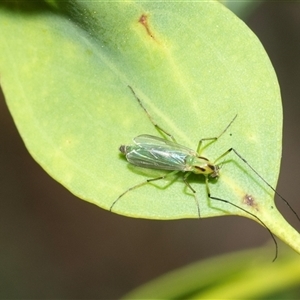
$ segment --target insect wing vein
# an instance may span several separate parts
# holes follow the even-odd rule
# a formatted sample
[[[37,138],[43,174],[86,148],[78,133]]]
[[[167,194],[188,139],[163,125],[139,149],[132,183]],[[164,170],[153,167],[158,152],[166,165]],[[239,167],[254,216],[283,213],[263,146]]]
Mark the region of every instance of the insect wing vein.
[[[146,168],[158,169],[165,170],[173,170],[186,171],[186,159],[188,156],[195,155],[194,151],[188,148],[173,142],[157,137],[149,135],[141,135],[133,139],[136,145],[131,147],[131,149],[126,155],[127,160],[131,163],[138,166]]]
[[[137,145],[144,147],[148,144],[151,145],[159,146],[159,145],[166,148],[166,149],[182,151],[182,152],[187,154],[188,155],[196,155],[195,151],[189,148],[174,142],[155,136],[144,134],[145,135],[140,135],[135,138],[134,139],[134,143]]]

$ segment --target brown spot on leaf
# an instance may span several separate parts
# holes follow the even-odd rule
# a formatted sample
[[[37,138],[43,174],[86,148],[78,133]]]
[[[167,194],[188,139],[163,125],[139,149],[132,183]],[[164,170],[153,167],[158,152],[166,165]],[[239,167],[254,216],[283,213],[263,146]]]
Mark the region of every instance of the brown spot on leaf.
[[[257,210],[258,212],[258,205],[255,200],[255,199],[252,195],[246,194],[243,198],[243,203]]]
[[[148,18],[149,17],[145,14],[142,14],[139,20],[139,24],[140,22],[145,28],[147,33],[151,38],[155,39],[154,36],[151,31],[149,27]]]

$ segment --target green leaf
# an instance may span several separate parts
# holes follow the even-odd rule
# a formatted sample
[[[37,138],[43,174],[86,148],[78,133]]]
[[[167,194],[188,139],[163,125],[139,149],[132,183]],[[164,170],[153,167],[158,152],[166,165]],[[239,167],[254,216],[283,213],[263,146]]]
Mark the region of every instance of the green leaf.
[[[284,258],[279,260],[274,263],[270,263],[270,247],[266,247],[259,249],[255,249],[228,254],[200,261],[163,275],[139,287],[125,295],[123,299],[231,299],[295,299],[299,298],[300,269],[299,256],[292,252],[282,251]]]
[[[9,108],[27,148],[36,161],[54,178],[77,196],[106,209],[127,189],[152,177],[161,176],[164,172],[134,167],[127,162],[118,149],[121,144],[131,144],[133,138],[144,133],[159,135],[127,86],[132,86],[155,121],[168,132],[172,133],[179,143],[196,150],[199,138],[219,136],[236,114],[237,118],[220,139],[208,145],[201,154],[213,161],[233,146],[272,186],[276,186],[278,176],[281,152],[282,113],[279,88],[274,70],[261,44],[247,26],[221,4],[213,1],[185,2],[154,2],[124,1],[114,2],[53,1],[46,2],[2,1],[0,5],[0,26],[1,30],[0,59],[1,82]],[[220,180],[210,182],[211,195],[227,200],[257,216],[275,233],[295,248],[300,248],[299,234],[288,225],[275,208],[273,200],[273,192],[244,163],[232,153],[223,158]],[[129,192],[117,202],[112,211],[134,217],[158,219],[198,218],[197,206],[192,192],[179,176],[147,184]],[[189,177],[189,182],[195,191],[200,207],[202,218],[230,214],[246,216],[256,220],[253,216],[234,206],[208,198],[203,176]]]

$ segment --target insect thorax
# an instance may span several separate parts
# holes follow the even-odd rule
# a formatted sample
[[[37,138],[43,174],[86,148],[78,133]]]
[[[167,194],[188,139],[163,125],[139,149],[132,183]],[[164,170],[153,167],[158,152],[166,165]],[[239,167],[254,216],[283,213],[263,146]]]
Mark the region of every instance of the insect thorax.
[[[196,174],[202,174],[206,176],[210,176],[210,177],[214,178],[219,176],[219,166],[214,164],[210,162],[207,158],[199,156],[189,156],[187,159],[187,165],[191,166],[190,167],[188,171],[190,171]]]

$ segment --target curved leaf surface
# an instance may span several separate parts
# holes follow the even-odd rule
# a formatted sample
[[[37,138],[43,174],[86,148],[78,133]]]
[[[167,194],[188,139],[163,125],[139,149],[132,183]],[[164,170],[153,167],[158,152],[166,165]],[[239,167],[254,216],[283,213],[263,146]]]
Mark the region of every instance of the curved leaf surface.
[[[11,112],[28,150],[40,165],[54,178],[79,197],[108,210],[116,198],[129,188],[150,178],[163,175],[164,172],[139,168],[128,164],[117,148],[122,144],[131,144],[133,138],[141,134],[160,135],[139,105],[128,87],[132,86],[155,121],[168,132],[172,133],[180,144],[196,149],[199,139],[218,136],[237,114],[236,119],[227,131],[215,142],[206,144],[201,154],[213,161],[233,146],[273,187],[277,184],[281,152],[282,112],[279,87],[273,68],[260,42],[245,24],[218,2],[145,2],[131,1],[109,2],[53,1],[44,2],[4,1],[0,4],[0,26],[1,30],[0,57],[1,83]],[[299,235],[288,226],[282,234],[283,219],[274,206],[273,193],[233,152],[221,159],[221,178],[210,183],[211,194],[231,202],[258,216],[273,231],[280,236],[287,233],[290,243]],[[182,181],[182,175],[151,183],[130,191],[115,204],[113,211],[127,216],[159,219],[198,218],[197,206],[193,194]],[[203,176],[191,176],[188,181],[195,190],[202,217],[233,214],[254,218],[240,209],[208,198]]]

